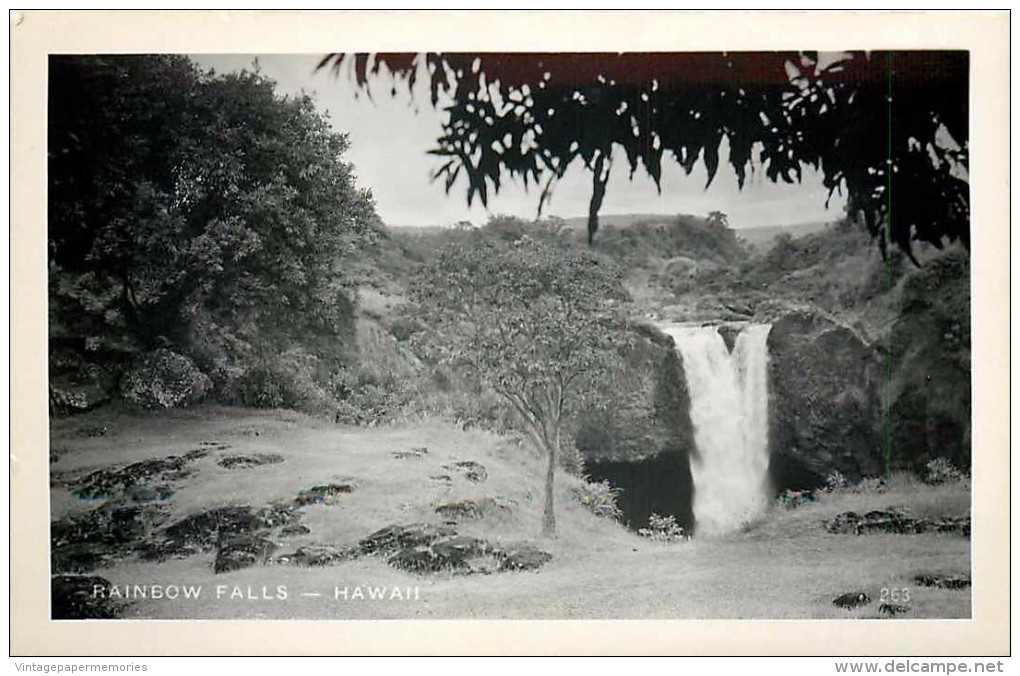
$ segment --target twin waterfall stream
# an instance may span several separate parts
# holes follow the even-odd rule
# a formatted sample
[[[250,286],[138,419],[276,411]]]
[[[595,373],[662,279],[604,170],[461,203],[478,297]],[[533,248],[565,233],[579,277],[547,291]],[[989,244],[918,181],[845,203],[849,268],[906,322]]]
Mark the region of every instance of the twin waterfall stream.
[[[690,466],[694,489],[693,510],[699,534],[711,536],[733,531],[763,512],[768,502],[769,433],[767,371],[768,355],[766,342],[771,325],[751,324],[739,332],[731,353],[716,326],[690,326],[666,325],[661,328],[673,338],[682,358],[690,400],[690,412],[697,452],[691,455]]]

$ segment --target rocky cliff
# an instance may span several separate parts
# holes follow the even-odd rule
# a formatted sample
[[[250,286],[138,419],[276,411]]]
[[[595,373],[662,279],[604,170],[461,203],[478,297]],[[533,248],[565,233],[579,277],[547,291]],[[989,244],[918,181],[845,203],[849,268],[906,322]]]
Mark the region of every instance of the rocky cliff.
[[[805,488],[822,484],[829,473],[837,469],[850,479],[882,473],[884,451],[881,394],[883,379],[883,362],[878,351],[869,346],[855,331],[819,313],[808,310],[794,310],[776,318],[768,339],[771,423],[770,430],[772,456],[770,471],[776,488]]]

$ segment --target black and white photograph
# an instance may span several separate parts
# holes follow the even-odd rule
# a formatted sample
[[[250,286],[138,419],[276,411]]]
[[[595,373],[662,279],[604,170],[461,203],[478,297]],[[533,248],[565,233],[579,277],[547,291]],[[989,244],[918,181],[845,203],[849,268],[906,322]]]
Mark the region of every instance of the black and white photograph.
[[[781,49],[650,49],[436,50],[334,49],[291,51],[80,51],[46,54],[45,189],[48,487],[49,617],[51,621],[262,620],[839,620],[851,622],[974,619],[976,578],[971,523],[979,462],[972,370],[972,242],[980,228],[1009,227],[972,219],[972,54],[961,48],[872,49],[855,39],[836,47],[805,32]]]

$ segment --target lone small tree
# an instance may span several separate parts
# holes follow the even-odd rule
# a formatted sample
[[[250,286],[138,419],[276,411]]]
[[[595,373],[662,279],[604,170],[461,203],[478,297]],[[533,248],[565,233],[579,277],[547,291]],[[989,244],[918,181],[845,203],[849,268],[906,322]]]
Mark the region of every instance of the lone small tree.
[[[728,216],[724,212],[718,211],[713,211],[708,214],[707,219],[708,224],[717,227],[728,228],[729,226]]]
[[[504,399],[516,412],[523,430],[548,462],[544,486],[543,536],[555,537],[554,480],[566,423],[579,404],[595,394],[595,379],[616,363],[624,324],[623,304],[627,299],[618,269],[610,262],[587,251],[579,251],[527,236],[508,244],[478,234],[466,241],[447,246],[425,270],[411,293],[432,331],[424,332],[422,347],[440,362],[464,370]]]

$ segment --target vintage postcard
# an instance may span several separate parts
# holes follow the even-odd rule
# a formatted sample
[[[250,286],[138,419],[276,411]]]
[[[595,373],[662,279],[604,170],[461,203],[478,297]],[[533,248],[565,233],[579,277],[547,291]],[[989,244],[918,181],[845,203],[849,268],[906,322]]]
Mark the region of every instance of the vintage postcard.
[[[12,14],[12,326],[11,556],[12,650],[15,654],[213,654],[407,653],[1002,654],[1008,650],[1008,345],[1007,15],[999,13],[377,12],[20,12]]]

